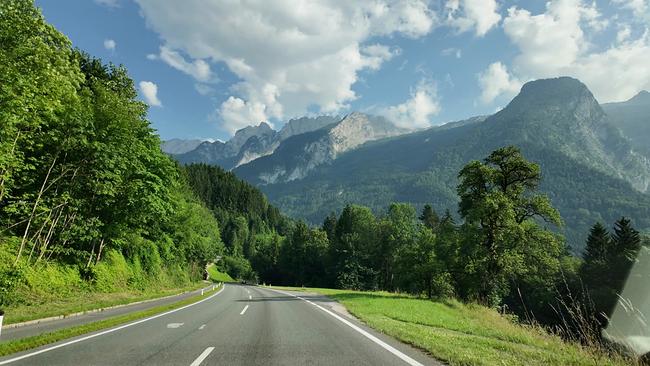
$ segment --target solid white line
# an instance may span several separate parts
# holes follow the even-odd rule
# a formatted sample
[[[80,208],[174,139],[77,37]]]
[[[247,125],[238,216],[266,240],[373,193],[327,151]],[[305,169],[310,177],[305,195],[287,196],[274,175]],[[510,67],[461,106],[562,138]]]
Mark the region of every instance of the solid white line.
[[[308,303],[314,306],[347,325],[356,331],[380,346],[412,366],[423,366],[422,364],[403,353],[390,345],[369,333],[356,325],[333,312],[311,301],[296,295],[283,291],[272,289],[269,290],[278,292],[287,295],[295,297]]]
[[[249,305],[246,305],[240,313],[240,315],[243,315],[249,307]]]
[[[151,320],[188,308],[203,302],[209,300],[218,295],[222,292],[226,285],[224,284],[220,290],[214,294],[197,302],[175,309],[143,319],[114,328],[113,328],[94,334],[90,335],[53,346],[37,351],[0,362],[0,365],[4,365],[40,354],[77,343],[90,339],[104,335]]]
[[[208,356],[214,349],[214,347],[208,347],[192,362],[190,366],[199,366]]]

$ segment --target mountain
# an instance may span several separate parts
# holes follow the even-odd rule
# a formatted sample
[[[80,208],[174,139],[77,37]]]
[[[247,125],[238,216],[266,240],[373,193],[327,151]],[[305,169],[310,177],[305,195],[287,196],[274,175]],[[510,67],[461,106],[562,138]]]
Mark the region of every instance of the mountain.
[[[205,163],[219,166],[228,170],[274,152],[281,142],[295,135],[313,131],[324,127],[335,122],[337,117],[321,116],[314,118],[305,117],[295,120],[291,120],[279,131],[273,130],[266,122],[262,122],[257,126],[249,126],[237,131],[233,137],[226,142],[206,142],[199,145],[193,150],[178,154],[174,157],[180,162],[185,164],[194,163]]]
[[[621,129],[626,137],[630,139],[634,148],[641,153],[650,158],[650,92],[646,91],[642,91],[626,102],[602,104],[603,108],[610,118],[613,124]]]
[[[366,143],[356,148],[339,154],[336,159],[315,166],[300,179],[288,179],[290,171],[279,174],[274,181],[260,176],[260,172],[268,172],[272,167],[309,166],[301,157],[310,156],[304,148],[316,141],[327,141],[330,132],[320,131],[296,136],[286,141],[272,154],[237,168],[234,173],[258,185],[274,204],[291,216],[302,218],[318,225],[330,211],[339,211],[347,203],[361,203],[380,213],[393,201],[410,202],[420,208],[430,202],[439,212],[448,209],[455,213],[458,201],[456,190],[458,172],[468,161],[482,159],[495,149],[510,144],[519,146],[527,158],[540,164],[543,178],[540,189],[547,194],[566,222],[562,230],[576,253],[580,251],[589,228],[595,221],[612,222],[624,215],[632,218],[636,226],[645,230],[650,229],[650,195],[646,193],[650,179],[650,167],[648,160],[633,151],[629,142],[611,122],[585,85],[571,77],[528,82],[507,107],[494,115],[412,133]]]
[[[200,145],[204,141],[197,139],[192,139],[188,140],[175,138],[170,140],[164,141],[161,143],[161,147],[162,151],[168,154],[172,154],[172,155],[185,153],[193,150]]]
[[[383,117],[372,116],[357,112],[353,112],[346,116],[338,122],[318,130],[293,136],[282,142],[273,153],[250,162],[237,168],[236,174],[255,184],[270,184],[293,181],[302,179],[319,166],[332,163],[337,157],[362,145],[367,142],[406,133],[408,130],[397,127]]]

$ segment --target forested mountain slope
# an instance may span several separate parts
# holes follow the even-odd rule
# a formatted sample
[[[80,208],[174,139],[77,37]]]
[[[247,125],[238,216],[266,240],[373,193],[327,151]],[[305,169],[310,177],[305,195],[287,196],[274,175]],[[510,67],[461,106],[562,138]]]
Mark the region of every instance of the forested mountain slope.
[[[362,203],[379,211],[392,201],[410,202],[419,207],[431,202],[439,212],[445,209],[457,210],[456,187],[458,170],[469,161],[480,158],[496,148],[511,144],[519,146],[527,158],[540,164],[542,169],[542,191],[548,194],[566,222],[564,229],[570,244],[577,250],[581,248],[585,234],[595,221],[611,222],[623,215],[631,217],[637,226],[643,229],[650,228],[650,195],[641,192],[647,190],[650,174],[647,159],[631,151],[628,141],[608,122],[607,117],[586,87],[576,79],[560,78],[532,82],[525,85],[520,94],[504,109],[480,123],[471,123],[448,129],[437,128],[369,143],[342,155],[330,163],[319,167],[302,179],[279,184],[263,184],[259,186],[279,208],[291,216],[304,218],[316,224],[331,211],[338,211],[347,203]],[[248,180],[257,181],[250,171],[256,162],[238,168],[235,173]]]
[[[628,101],[617,103],[606,103],[601,106],[611,119],[611,122],[622,130],[626,137],[630,139],[635,149],[650,158],[650,92],[646,91],[642,91]]]

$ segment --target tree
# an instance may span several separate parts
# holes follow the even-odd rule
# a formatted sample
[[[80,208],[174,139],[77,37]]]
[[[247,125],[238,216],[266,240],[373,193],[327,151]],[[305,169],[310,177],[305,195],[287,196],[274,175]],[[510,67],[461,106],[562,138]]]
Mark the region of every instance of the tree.
[[[369,208],[356,205],[347,205],[343,210],[338,220],[335,233],[336,238],[330,247],[330,254],[334,268],[337,287],[353,289],[374,289],[378,288],[377,277],[377,272],[372,266],[374,249],[377,242],[377,224],[374,216]]]
[[[509,292],[509,281],[518,275],[525,272],[525,265],[531,257],[544,258],[540,263],[555,265],[562,249],[559,241],[546,229],[539,226],[534,219],[541,219],[556,225],[562,224],[559,214],[551,205],[547,197],[535,193],[541,177],[539,165],[527,161],[516,147],[511,146],[499,149],[491,153],[483,162],[475,161],[469,163],[458,173],[460,182],[457,190],[460,197],[459,212],[466,222],[474,230],[468,230],[473,238],[466,242],[474,248],[469,250],[470,256],[465,263],[467,271],[475,275],[479,285],[473,292],[472,296],[489,305],[498,305],[503,297]],[[544,241],[536,240],[544,236]]]
[[[586,245],[583,257],[586,263],[590,263],[598,261],[605,261],[609,253],[611,245],[611,238],[609,233],[605,227],[598,221],[591,229],[586,242]]]
[[[435,232],[440,222],[440,220],[437,214],[430,204],[426,204],[424,207],[422,212],[419,218],[424,225]]]

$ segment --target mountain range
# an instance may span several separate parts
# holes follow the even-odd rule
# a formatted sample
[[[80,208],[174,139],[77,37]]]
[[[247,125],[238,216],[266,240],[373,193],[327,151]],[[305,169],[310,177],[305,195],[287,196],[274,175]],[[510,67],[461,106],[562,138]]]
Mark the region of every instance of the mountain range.
[[[518,95],[503,109],[493,115],[476,117],[414,132],[397,128],[384,118],[354,112],[338,120],[330,117],[320,124],[309,118],[303,129],[296,129],[297,122],[291,123],[291,132],[274,131],[266,124],[238,131],[233,140],[217,145],[202,142],[195,150],[175,156],[182,162],[203,162],[220,165],[257,186],[285,213],[318,225],[330,211],[339,211],[346,203],[360,203],[380,213],[393,201],[409,202],[419,207],[430,202],[439,212],[448,209],[455,213],[457,205],[456,185],[458,171],[469,161],[483,158],[497,148],[507,145],[518,145],[527,158],[540,164],[543,178],[540,188],[560,211],[565,223],[561,230],[576,253],[580,252],[589,227],[597,221],[609,223],[624,215],[632,218],[639,229],[650,230],[650,156],[644,148],[648,143],[650,100],[646,91],[625,102],[600,105],[585,85],[576,79],[562,77],[533,81],[525,84]],[[209,146],[214,155],[206,154]],[[225,154],[227,145],[232,149]]]

